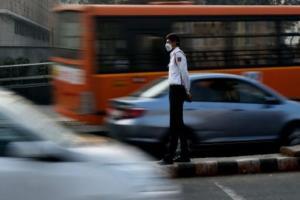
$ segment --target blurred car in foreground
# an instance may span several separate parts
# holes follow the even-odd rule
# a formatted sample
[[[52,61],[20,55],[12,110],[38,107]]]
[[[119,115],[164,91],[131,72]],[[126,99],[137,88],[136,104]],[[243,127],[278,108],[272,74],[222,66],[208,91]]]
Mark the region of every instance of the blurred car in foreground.
[[[124,199],[177,199],[180,194],[179,188],[168,180],[166,176],[153,164],[147,156],[133,148],[115,142],[100,138],[96,143],[94,139],[85,139],[62,127],[43,114],[36,111],[36,108],[24,99],[8,91],[0,89],[0,182],[0,190],[1,200],[75,200],[87,200],[106,199],[111,200]]]
[[[193,103],[185,102],[184,107],[184,119],[191,142],[191,150],[206,146],[212,146],[228,144],[239,144],[265,142],[273,142],[288,145],[299,143],[300,129],[300,103],[291,101],[269,88],[258,82],[241,76],[225,74],[211,74],[194,74],[190,76],[191,84],[191,91],[193,98]],[[111,100],[106,124],[109,129],[111,136],[120,140],[140,145],[147,144],[155,144],[159,145],[163,144],[169,133],[169,113],[168,90],[168,80],[163,78],[129,96]]]

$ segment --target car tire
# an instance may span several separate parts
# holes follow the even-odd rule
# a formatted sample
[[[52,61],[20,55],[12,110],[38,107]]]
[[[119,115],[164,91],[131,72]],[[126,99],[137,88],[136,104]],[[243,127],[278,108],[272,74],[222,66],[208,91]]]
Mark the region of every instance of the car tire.
[[[300,125],[295,125],[288,128],[288,129],[286,133],[286,135],[283,140],[281,145],[292,146],[300,144]]]

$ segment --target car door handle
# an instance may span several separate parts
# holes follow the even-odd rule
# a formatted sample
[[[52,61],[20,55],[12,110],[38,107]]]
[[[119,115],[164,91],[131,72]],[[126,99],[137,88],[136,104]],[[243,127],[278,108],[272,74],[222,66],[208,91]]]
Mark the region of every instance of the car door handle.
[[[232,111],[238,112],[243,111],[245,110],[241,109],[232,109]]]
[[[193,108],[186,108],[183,110],[188,111],[193,111],[197,109]]]

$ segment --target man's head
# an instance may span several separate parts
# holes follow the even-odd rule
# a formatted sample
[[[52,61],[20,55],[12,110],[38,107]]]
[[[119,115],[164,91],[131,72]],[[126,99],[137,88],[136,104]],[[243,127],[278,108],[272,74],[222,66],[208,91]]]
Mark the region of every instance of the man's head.
[[[167,35],[166,38],[166,50],[169,51],[170,51],[180,45],[180,41],[179,37],[175,34],[173,33],[171,33]]]

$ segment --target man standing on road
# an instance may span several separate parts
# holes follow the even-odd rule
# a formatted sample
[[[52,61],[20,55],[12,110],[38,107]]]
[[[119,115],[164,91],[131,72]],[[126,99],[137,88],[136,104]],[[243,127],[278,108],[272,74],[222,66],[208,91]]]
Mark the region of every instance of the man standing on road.
[[[166,42],[165,47],[168,52],[170,52],[169,73],[168,77],[169,83],[169,91],[170,113],[170,132],[169,145],[163,159],[158,163],[163,165],[170,164],[174,162],[190,162],[189,152],[188,148],[187,137],[184,132],[185,132],[185,128],[183,120],[183,105],[185,100],[190,101],[191,97],[189,90],[190,90],[190,85],[188,72],[187,65],[187,60],[185,55],[179,47],[180,43],[180,40],[178,36],[174,34],[168,34],[166,37]],[[180,155],[177,159],[173,160],[175,155],[178,143],[178,139],[180,139],[180,143],[181,149]]]

